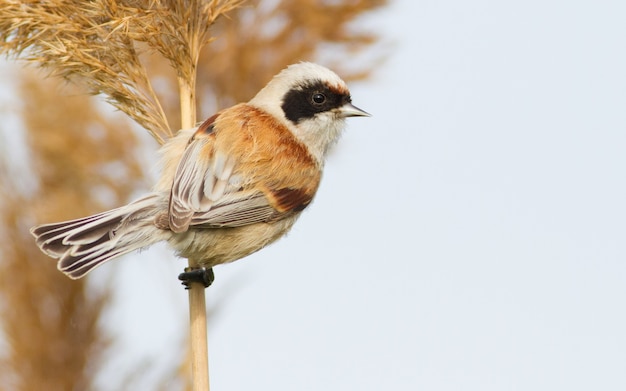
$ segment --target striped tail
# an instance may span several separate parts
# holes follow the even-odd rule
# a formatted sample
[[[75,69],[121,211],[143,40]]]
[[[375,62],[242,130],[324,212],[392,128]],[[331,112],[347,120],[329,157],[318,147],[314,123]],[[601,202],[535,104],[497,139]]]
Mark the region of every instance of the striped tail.
[[[53,258],[58,259],[57,268],[72,279],[81,278],[93,269],[103,263],[122,255],[148,246],[166,238],[167,232],[159,229],[153,223],[161,201],[158,194],[152,193],[125,206],[91,216],[69,221],[42,225],[32,228],[31,232],[36,239],[37,244],[43,252]]]

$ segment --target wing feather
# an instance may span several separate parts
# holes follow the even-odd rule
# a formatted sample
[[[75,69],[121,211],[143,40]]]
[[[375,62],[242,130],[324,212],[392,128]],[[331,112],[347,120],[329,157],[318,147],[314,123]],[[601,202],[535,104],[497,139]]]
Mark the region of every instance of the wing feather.
[[[175,232],[183,232],[187,230],[190,222],[194,213],[200,210],[203,202],[204,194],[204,186],[205,176],[208,168],[206,163],[207,159],[200,158],[202,150],[208,146],[208,140],[205,138],[192,140],[185,150],[177,168],[171,191],[169,209],[169,221],[170,229]]]
[[[251,106],[241,105],[212,117],[200,126],[190,140],[177,167],[171,190],[169,212],[169,228],[175,232],[183,232],[192,227],[237,227],[255,223],[275,221],[301,211],[310,203],[319,183],[319,169],[304,146],[283,125],[275,123],[272,117]],[[294,170],[294,164],[301,164],[298,170]],[[291,155],[284,151],[292,150]]]

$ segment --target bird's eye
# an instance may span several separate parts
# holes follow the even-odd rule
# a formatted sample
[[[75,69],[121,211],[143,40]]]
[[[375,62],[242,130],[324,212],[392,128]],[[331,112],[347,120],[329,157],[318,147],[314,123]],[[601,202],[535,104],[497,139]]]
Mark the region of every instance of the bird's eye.
[[[320,93],[315,93],[314,95],[313,93],[312,99],[313,103],[318,105],[322,104],[326,101],[326,97],[324,94]]]

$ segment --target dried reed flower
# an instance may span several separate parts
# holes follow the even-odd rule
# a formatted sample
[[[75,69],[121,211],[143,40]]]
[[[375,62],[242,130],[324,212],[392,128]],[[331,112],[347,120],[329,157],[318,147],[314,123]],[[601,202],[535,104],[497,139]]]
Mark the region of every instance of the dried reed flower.
[[[243,0],[186,1],[182,0],[97,0],[93,1],[73,0],[25,1],[0,0],[0,52],[16,56],[37,64],[46,69],[53,75],[87,85],[93,94],[103,94],[111,104],[128,115],[149,131],[160,144],[173,134],[166,116],[153,89],[145,68],[140,61],[141,49],[157,51],[167,59],[184,85],[193,87],[195,83],[195,69],[201,48],[210,41],[208,30],[211,24],[221,15],[239,6]]]
[[[57,79],[41,80],[40,75],[32,70],[16,73],[15,95],[20,102],[14,109],[20,114],[22,125],[19,129],[2,129],[0,133],[8,138],[21,132],[28,159],[28,169],[16,166],[14,159],[21,155],[8,150],[6,140],[0,140],[0,326],[2,338],[0,353],[0,390],[94,390],[93,379],[108,350],[110,338],[103,328],[101,320],[104,309],[108,304],[112,288],[105,285],[97,288],[85,281],[70,281],[58,272],[53,262],[34,246],[28,228],[36,222],[68,219],[118,205],[128,198],[142,180],[143,171],[137,153],[139,142],[128,121],[113,118],[100,110],[94,100],[82,98],[83,90],[70,85],[67,96],[59,97],[56,93],[60,87]],[[115,164],[121,160],[124,166]]]

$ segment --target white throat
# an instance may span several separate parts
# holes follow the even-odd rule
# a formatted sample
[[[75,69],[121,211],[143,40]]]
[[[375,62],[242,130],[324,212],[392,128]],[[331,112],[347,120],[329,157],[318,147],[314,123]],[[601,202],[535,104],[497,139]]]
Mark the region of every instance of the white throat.
[[[306,145],[309,151],[317,160],[322,166],[328,152],[333,145],[338,141],[345,127],[345,119],[336,117],[330,113],[327,114],[318,116],[314,118],[300,122],[297,126],[291,126],[292,131],[295,136]]]

